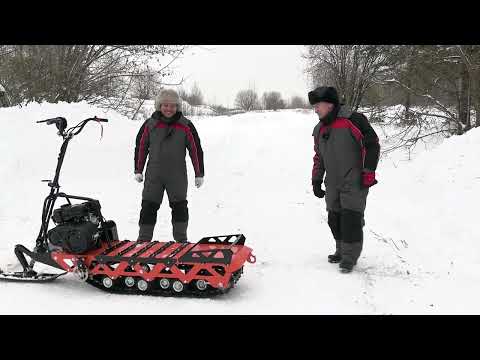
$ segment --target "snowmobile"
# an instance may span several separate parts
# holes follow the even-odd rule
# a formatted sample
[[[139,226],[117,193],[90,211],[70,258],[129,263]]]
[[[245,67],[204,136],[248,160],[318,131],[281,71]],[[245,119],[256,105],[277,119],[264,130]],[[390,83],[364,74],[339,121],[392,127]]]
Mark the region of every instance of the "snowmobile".
[[[242,274],[245,262],[255,263],[256,259],[252,253],[252,249],[244,245],[246,239],[243,234],[236,234],[204,237],[195,243],[167,241],[139,241],[119,240],[116,223],[103,217],[99,201],[88,197],[69,195],[60,191],[59,176],[69,142],[83,130],[87,123],[94,121],[100,124],[109,120],[96,117],[89,118],[68,129],[66,118],[58,117],[36,122],[56,125],[59,134],[63,139],[53,180],[43,180],[51,189],[43,204],[40,232],[33,251],[20,244],[16,245],[14,252],[24,271],[10,272],[0,271],[0,280],[27,282],[50,282],[68,273],[74,273],[80,280],[106,291],[115,293],[178,296],[208,297],[225,293],[235,286]],[[59,274],[38,272],[33,269],[36,262],[62,270]],[[67,203],[54,210],[55,202],[62,197]],[[49,230],[51,220],[56,225]],[[72,204],[72,200],[81,202]]]

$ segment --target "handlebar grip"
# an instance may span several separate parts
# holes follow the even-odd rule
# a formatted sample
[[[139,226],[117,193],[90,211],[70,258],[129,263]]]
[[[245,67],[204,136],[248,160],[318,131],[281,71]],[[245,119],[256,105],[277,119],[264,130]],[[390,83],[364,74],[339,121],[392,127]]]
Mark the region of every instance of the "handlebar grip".
[[[59,120],[63,118],[59,117],[55,117],[57,118],[52,118],[44,120],[38,121],[35,123],[40,123],[47,122],[47,126],[48,125],[52,124]]]
[[[59,118],[53,118],[49,119],[37,121],[37,124],[44,122],[48,123],[46,124],[48,125],[52,124]]]

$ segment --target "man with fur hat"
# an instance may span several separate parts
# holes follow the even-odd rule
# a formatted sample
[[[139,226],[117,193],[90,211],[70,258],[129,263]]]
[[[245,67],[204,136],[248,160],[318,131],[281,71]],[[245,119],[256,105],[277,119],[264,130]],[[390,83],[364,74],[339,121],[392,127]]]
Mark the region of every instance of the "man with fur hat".
[[[137,134],[134,158],[134,171],[136,181],[142,182],[145,163],[148,156],[139,222],[139,241],[151,241],[157,218],[157,212],[162,202],[165,190],[167,194],[172,213],[173,239],[178,242],[186,242],[188,221],[187,192],[188,184],[186,162],[186,150],[188,150],[193,166],[195,174],[195,185],[198,189],[203,183],[204,171],[203,152],[198,134],[192,122],[183,116],[181,109],[181,100],[176,92],[171,89],[163,89],[155,99],[155,111],[150,118],[145,121]]]
[[[350,272],[356,264],[362,250],[363,240],[364,213],[366,206],[366,201],[370,186],[376,185],[375,173],[379,158],[380,147],[378,137],[365,116],[357,112],[352,112],[344,105],[339,103],[338,95],[335,88],[322,86],[308,93],[309,100],[320,120],[313,130],[315,155],[312,173],[312,183],[314,195],[320,198],[325,197],[328,214],[328,223],[336,243],[336,250],[334,254],[328,256],[328,261],[332,263],[338,263],[342,272]],[[325,191],[321,190],[322,181],[325,185]]]

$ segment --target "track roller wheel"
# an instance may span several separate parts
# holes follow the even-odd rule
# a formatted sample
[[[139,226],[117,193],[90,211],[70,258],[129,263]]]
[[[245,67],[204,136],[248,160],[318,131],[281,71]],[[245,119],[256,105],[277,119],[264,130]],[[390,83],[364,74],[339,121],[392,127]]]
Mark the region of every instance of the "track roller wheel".
[[[207,289],[207,285],[208,286],[206,281],[202,279],[198,280],[197,280],[195,285],[198,290],[203,291]]]
[[[162,278],[161,280],[160,278],[159,284],[160,286],[163,290],[167,290],[170,286],[170,280],[166,278]]]
[[[142,279],[140,279],[137,283],[137,287],[140,291],[144,292],[148,289],[149,285],[148,282]]]
[[[104,276],[102,280],[102,283],[105,288],[110,289],[113,285],[113,281],[110,277],[106,276]]]
[[[126,286],[129,287],[133,287],[135,284],[135,280],[134,278],[129,276],[130,277],[126,277],[124,281]]]
[[[173,290],[177,293],[181,293],[183,291],[184,287],[183,283],[181,281],[177,280],[175,281],[174,281],[172,286]]]

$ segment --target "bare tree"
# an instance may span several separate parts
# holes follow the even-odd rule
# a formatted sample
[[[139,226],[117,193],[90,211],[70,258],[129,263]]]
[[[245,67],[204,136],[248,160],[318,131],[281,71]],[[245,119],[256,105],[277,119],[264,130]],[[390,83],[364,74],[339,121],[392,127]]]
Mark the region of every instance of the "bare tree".
[[[264,92],[263,96],[262,97],[262,102],[265,110],[272,110],[276,111],[276,110],[285,108],[286,105],[284,101],[281,96],[280,92],[274,91],[270,91],[272,92]]]
[[[480,126],[480,46],[464,45],[457,45],[456,50],[459,55],[463,65],[461,81],[463,93],[465,94],[466,111],[463,111],[465,119],[464,123],[466,124],[467,128],[471,128],[470,109],[472,105],[475,110],[475,125],[476,127]]]
[[[402,113],[396,113],[384,124],[388,126],[397,125],[398,131],[394,134],[387,137],[386,143],[382,148],[382,154],[386,154],[400,148],[407,149],[409,156],[410,156],[413,149],[420,143],[426,143],[427,138],[434,136],[449,137],[452,133],[452,128],[450,120],[448,117],[444,117],[440,114],[436,116],[427,111],[423,112],[420,110],[412,110],[410,117],[416,121],[411,121],[408,123],[404,122],[403,115]],[[432,117],[438,120],[439,119],[444,121],[432,121]]]
[[[203,95],[197,83],[195,82],[191,88],[189,98],[188,98],[190,105],[195,106],[202,105],[204,102]]]
[[[4,88],[0,82],[0,107],[6,107],[10,106],[10,103],[9,98],[7,94],[5,89]]]
[[[188,97],[189,96],[187,91],[182,87],[179,87],[177,91],[179,96],[182,100],[187,101]]]
[[[379,45],[307,45],[307,52],[303,56],[308,62],[306,72],[310,77],[313,86],[328,85],[336,87],[342,102],[357,110],[366,91],[375,83],[383,78],[384,72],[388,70],[394,57],[391,51],[391,47]]]
[[[180,97],[190,105],[193,106],[197,106],[202,105],[204,104],[204,100],[203,95],[197,83],[195,82],[192,87],[190,91],[191,92],[186,91],[183,87],[179,89],[178,93]]]
[[[259,103],[258,99],[258,95],[254,90],[250,89],[246,90],[242,90],[237,93],[235,101],[235,105],[239,108],[245,111],[249,111],[253,110],[257,108]]]
[[[14,47],[10,45],[0,45],[0,62],[2,57],[7,55],[13,52],[14,51]]]
[[[162,89],[161,82],[158,78],[158,74],[148,67],[142,75],[143,76],[132,77],[132,87],[130,99],[124,101],[122,110],[120,112],[125,115],[130,117],[132,120],[136,119],[137,115],[141,110],[146,101],[154,98],[157,93]]]
[[[308,108],[308,105],[305,99],[299,96],[292,96],[289,102],[288,107],[292,109],[300,108],[303,109]]]
[[[211,105],[211,107],[215,112],[218,115],[228,115],[230,111],[230,110],[222,105]]]
[[[415,111],[406,106],[404,117],[409,121],[418,122],[418,115],[434,118],[441,118],[449,123],[448,128],[460,135],[472,127],[471,114],[472,107],[480,111],[479,83],[480,46],[474,46],[428,45],[411,47],[410,59],[392,73],[392,77],[386,82],[395,84],[404,90],[420,109]]]
[[[69,102],[84,101],[95,104],[103,103],[114,107],[115,102],[104,100],[115,97],[121,100],[130,92],[133,83],[132,78],[149,76],[148,64],[154,59],[166,59],[165,63],[156,65],[157,81],[161,81],[163,77],[172,74],[169,65],[183,53],[185,46],[163,45],[22,45],[13,47],[13,51],[4,57],[0,71],[0,77],[6,84],[15,102],[44,101],[54,102],[63,101]]]

